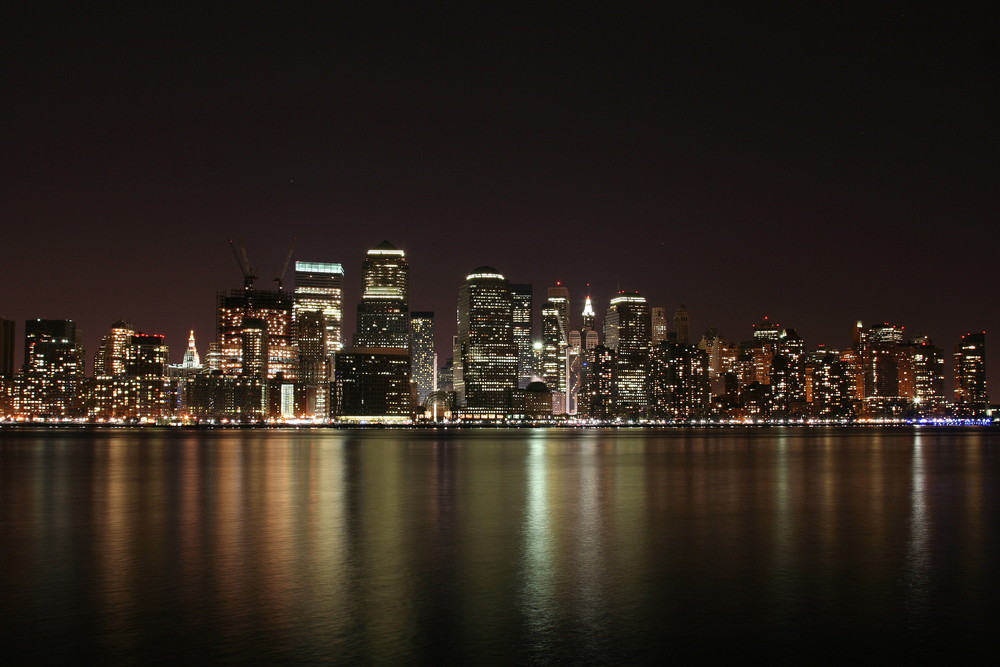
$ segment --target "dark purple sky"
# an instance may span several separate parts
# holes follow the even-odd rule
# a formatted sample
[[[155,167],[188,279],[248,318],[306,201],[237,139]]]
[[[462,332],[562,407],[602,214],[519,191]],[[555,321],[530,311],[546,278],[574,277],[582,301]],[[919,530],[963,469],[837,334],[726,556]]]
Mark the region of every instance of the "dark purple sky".
[[[997,297],[998,145],[997,26],[990,15],[949,8],[818,9],[690,9],[624,14],[622,8],[525,14],[382,10],[340,14],[247,4],[175,5],[157,14],[126,4],[78,13],[26,10],[0,17],[5,76],[0,184],[4,233],[2,317],[74,318],[85,331],[89,357],[112,320],[127,316],[141,329],[165,334],[178,359],[189,327],[196,330],[202,352],[214,334],[214,291],[241,284],[226,239],[241,238],[268,279],[296,236],[296,259],[343,262],[347,273],[347,329],[352,332],[364,252],[385,238],[408,251],[412,269],[412,309],[437,311],[442,354],[453,332],[457,288],[470,269],[489,263],[515,282],[534,282],[537,292],[562,279],[580,301],[588,281],[599,313],[617,288],[642,291],[654,305],[688,305],[695,333],[713,324],[729,339],[744,339],[762,314],[797,329],[809,345],[847,346],[854,320],[893,322],[932,336],[948,353],[960,334],[972,330],[1000,331]],[[997,347],[991,357],[991,385],[998,393]]]

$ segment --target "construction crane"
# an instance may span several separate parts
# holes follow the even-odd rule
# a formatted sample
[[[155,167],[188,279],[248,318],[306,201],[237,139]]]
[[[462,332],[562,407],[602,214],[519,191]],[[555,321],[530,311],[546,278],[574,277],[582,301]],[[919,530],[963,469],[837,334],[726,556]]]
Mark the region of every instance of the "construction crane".
[[[294,237],[280,271],[273,280],[277,285],[279,291],[283,289],[283,279],[289,265],[294,249],[296,239]]]
[[[241,242],[239,252],[231,238],[229,244],[243,275],[243,285],[245,290],[250,290],[258,277],[254,274],[253,269],[249,261],[245,246]]]

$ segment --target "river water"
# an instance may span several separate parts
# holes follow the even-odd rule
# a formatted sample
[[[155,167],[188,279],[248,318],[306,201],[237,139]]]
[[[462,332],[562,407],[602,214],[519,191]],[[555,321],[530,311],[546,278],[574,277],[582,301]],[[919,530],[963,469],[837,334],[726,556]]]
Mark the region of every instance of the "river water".
[[[99,429],[0,429],[0,660],[6,663],[165,662],[396,664],[625,664],[766,660],[779,663],[977,660],[991,650],[1000,624],[1000,431],[985,429],[790,428],[628,429],[273,430]]]

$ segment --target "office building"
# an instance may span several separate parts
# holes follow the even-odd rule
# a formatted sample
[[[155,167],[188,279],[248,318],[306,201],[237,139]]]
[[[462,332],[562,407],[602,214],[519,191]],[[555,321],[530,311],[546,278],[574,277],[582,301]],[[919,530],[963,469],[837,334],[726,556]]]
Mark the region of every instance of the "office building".
[[[517,350],[518,366],[517,376],[519,388],[526,388],[536,374],[535,354],[533,348],[533,286],[529,284],[511,284],[510,289],[513,305],[513,329],[515,344]]]
[[[294,298],[292,294],[283,290],[256,290],[248,288],[239,288],[217,294],[217,359],[210,359],[224,374],[260,377],[262,373],[271,378],[281,375],[286,380],[296,379],[298,354],[292,337],[293,325]],[[244,359],[244,352],[248,348],[254,359]],[[210,350],[210,358],[216,350]]]
[[[653,307],[651,310],[651,327],[652,344],[655,345],[666,340],[668,332],[668,326],[666,312],[666,308],[662,307]]]
[[[690,333],[689,332],[689,315],[683,303],[674,313],[674,329],[676,342],[682,345],[689,344]]]
[[[962,415],[983,415],[989,406],[989,399],[987,390],[986,367],[985,332],[964,334],[959,342],[954,348],[955,397],[956,410]]]
[[[295,268],[294,315],[297,328],[304,312],[320,313],[322,318],[324,349],[324,356],[329,357],[343,348],[342,322],[343,318],[343,282],[344,272],[340,263],[296,261]],[[314,314],[310,319],[309,326],[315,326],[317,319]],[[315,332],[310,329],[310,333],[315,339]]]
[[[332,413],[337,421],[368,423],[399,423],[411,420],[414,397],[411,392],[410,377],[410,356],[408,350],[396,348],[352,348],[335,354],[333,400]]]
[[[513,334],[513,302],[507,279],[492,267],[484,266],[476,269],[466,277],[466,282],[459,288],[458,309],[458,326],[454,350],[454,371],[453,382],[459,409],[471,416],[478,415],[488,418],[501,418],[510,411],[512,390],[517,388],[518,356]]]
[[[401,348],[408,351],[409,321],[408,292],[409,270],[404,251],[385,241],[368,251],[362,268],[363,294],[357,310],[358,316],[355,347],[366,348]]]
[[[11,395],[13,412],[20,417],[30,419],[58,419],[84,416],[83,388],[85,369],[84,351],[80,341],[80,333],[72,320],[47,320],[37,319],[25,321],[25,362],[21,372],[14,380]]]
[[[410,335],[411,379],[415,386],[417,405],[423,405],[428,396],[437,390],[437,356],[435,352],[435,324],[433,312],[418,312],[410,313]]]
[[[646,379],[648,374],[651,345],[651,315],[646,299],[637,292],[621,292],[610,301],[604,324],[605,345],[615,353],[616,407],[619,416],[632,419],[642,417],[645,413],[647,405]]]
[[[14,363],[14,349],[15,321],[0,317],[0,378],[12,378],[15,372]]]

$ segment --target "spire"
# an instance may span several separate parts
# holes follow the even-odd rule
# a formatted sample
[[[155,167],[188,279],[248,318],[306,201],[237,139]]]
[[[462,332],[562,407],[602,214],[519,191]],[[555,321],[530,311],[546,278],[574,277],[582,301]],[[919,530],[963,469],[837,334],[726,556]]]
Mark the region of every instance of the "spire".
[[[193,330],[190,330],[188,345],[183,357],[182,366],[186,368],[192,368],[201,367],[200,358],[196,348],[195,338]]]
[[[587,294],[585,301],[585,306],[582,314],[584,318],[585,317],[592,317],[596,315],[592,307],[591,297]]]

